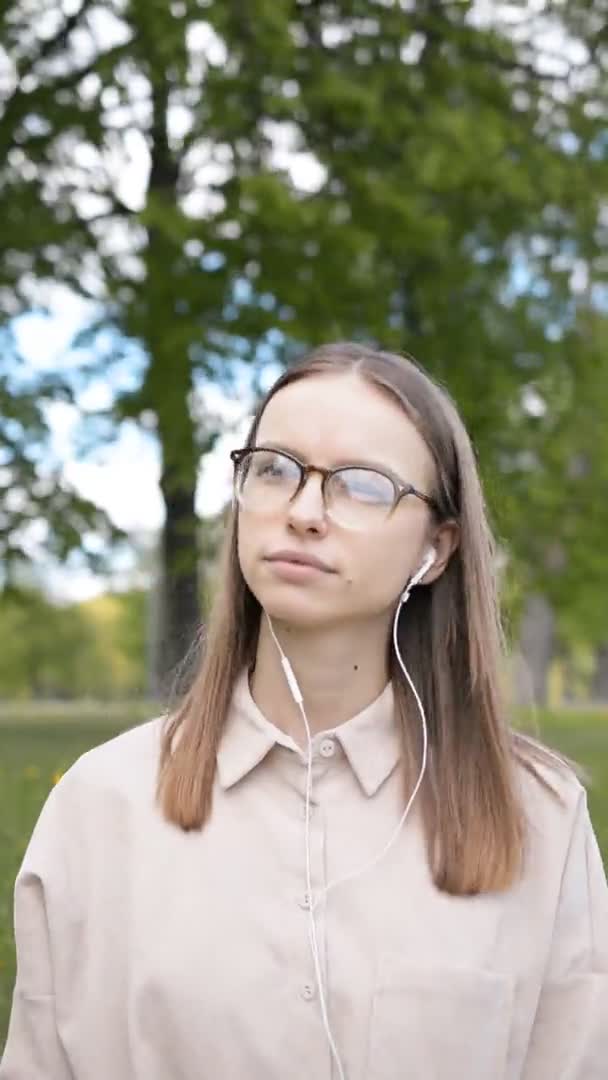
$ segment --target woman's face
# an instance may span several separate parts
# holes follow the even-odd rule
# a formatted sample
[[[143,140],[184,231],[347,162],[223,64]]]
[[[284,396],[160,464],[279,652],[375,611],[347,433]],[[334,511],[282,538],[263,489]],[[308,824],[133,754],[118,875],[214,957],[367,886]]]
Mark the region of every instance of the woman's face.
[[[256,512],[239,507],[237,536],[240,564],[247,584],[268,615],[302,626],[326,626],[373,619],[393,612],[398,597],[434,539],[432,510],[425,502],[411,495],[403,497],[389,519],[360,531],[346,528],[325,514],[321,490],[322,477],[314,472],[296,498],[279,509]],[[302,462],[325,467],[366,463],[388,471],[428,495],[435,488],[435,467],[428,447],[398,404],[359,376],[349,373],[308,376],[283,388],[269,402],[261,418],[255,445],[272,445],[289,451]],[[319,558],[329,567],[329,571],[290,571],[268,558],[283,548]]]

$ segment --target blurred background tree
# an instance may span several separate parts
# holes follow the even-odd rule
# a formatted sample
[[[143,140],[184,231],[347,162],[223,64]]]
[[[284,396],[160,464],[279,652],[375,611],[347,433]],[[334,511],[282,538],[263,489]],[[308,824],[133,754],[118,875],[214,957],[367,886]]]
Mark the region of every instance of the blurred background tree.
[[[71,390],[60,377],[53,374],[33,375],[16,352],[15,343],[9,327],[0,328],[0,590],[9,589],[19,577],[20,569],[35,557],[36,549],[43,543],[45,550],[61,561],[78,549],[90,567],[100,572],[107,570],[109,551],[114,549],[124,534],[91,501],[80,496],[62,480],[60,463],[49,454],[49,429],[43,406],[51,402],[68,401],[72,398]]]
[[[0,701],[15,700],[26,702],[36,698],[65,701],[89,698],[101,701],[114,698],[121,701],[144,697],[147,689],[145,661],[146,597],[144,592],[135,590],[118,594],[108,594],[80,604],[59,605],[48,600],[40,590],[21,588],[4,597],[0,612],[0,636],[3,642],[0,658]]]
[[[74,395],[90,380],[129,366],[132,380],[116,387],[111,408],[85,417],[88,443],[112,439],[123,420],[136,421],[159,440],[165,520],[160,545],[159,633],[154,642],[159,681],[181,657],[200,618],[202,556],[194,503],[199,464],[218,436],[218,422],[201,403],[209,383],[234,392],[245,363],[259,388],[268,365],[282,365],[308,345],[348,336],[411,352],[452,391],[474,438],[513,584],[513,613],[539,647],[533,682],[536,699],[546,694],[547,657],[576,638],[602,650],[605,640],[597,599],[608,591],[607,560],[599,555],[608,517],[605,496],[606,382],[607,160],[605,3],[489,5],[450,0],[387,4],[372,0],[217,0],[17,0],[3,9],[1,28],[0,210],[4,222],[0,316],[6,323],[39,302],[50,282],[63,284],[89,301],[91,317],[77,342],[88,358],[69,378]]]

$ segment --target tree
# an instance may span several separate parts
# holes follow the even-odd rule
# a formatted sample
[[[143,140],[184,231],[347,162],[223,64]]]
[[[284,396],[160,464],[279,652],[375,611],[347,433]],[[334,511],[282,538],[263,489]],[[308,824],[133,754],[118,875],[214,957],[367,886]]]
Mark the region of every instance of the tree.
[[[31,588],[13,588],[5,595],[0,613],[3,648],[0,658],[0,698],[53,698],[64,699],[80,697],[87,693],[87,671],[99,669],[93,660],[96,648],[94,636],[90,627],[74,608],[56,606],[49,602],[42,592]]]
[[[0,657],[0,699],[50,699],[69,700],[87,697],[99,700],[141,698],[145,691],[145,608],[147,597],[143,591],[133,590],[122,593],[109,593],[80,604],[61,605],[51,602],[40,589],[24,586],[7,591],[0,609],[0,631],[3,647]]]
[[[561,382],[561,402],[553,393],[551,409],[545,408],[543,396],[537,397],[535,415],[528,416],[523,432],[522,455],[526,468],[504,473],[504,493],[520,510],[511,514],[512,575],[516,576],[528,641],[524,651],[538,703],[544,703],[549,665],[555,650],[567,658],[576,646],[583,644],[603,657],[601,647],[606,638],[606,597],[608,593],[608,564],[605,557],[606,509],[603,493],[608,491],[608,366],[606,349],[608,322],[605,316],[591,307],[581,309],[576,323],[564,335],[564,348],[577,359],[577,378]],[[598,692],[601,685],[601,668],[598,672]]]
[[[197,390],[205,380],[231,383],[235,359],[289,359],[294,348],[337,337],[366,337],[415,353],[456,395],[475,438],[501,529],[521,538],[521,506],[502,491],[504,472],[526,479],[521,438],[534,437],[526,403],[541,386],[547,415],[559,414],[563,385],[578,375],[578,358],[566,349],[564,330],[576,325],[578,302],[571,275],[581,265],[594,282],[601,276],[601,197],[607,186],[603,137],[606,49],[597,13],[583,0],[547,5],[539,16],[522,3],[508,6],[520,18],[515,28],[498,9],[487,26],[469,1],[384,5],[371,0],[267,0],[210,2],[139,0],[45,4],[45,18],[32,19],[34,4],[17,0],[4,18],[3,35],[15,66],[4,87],[2,190],[14,226],[9,235],[10,302],[23,287],[24,266],[37,281],[54,275],[98,304],[99,316],[82,339],[97,357],[86,371],[108,370],[134,341],[143,355],[137,388],[117,395],[113,419],[133,418],[156,430],[162,456],[161,485],[166,511],[162,542],[166,619],[163,667],[174,667],[199,618],[194,499],[198,462],[216,437],[213,419],[201,412]],[[135,195],[124,183],[135,147],[147,154],[148,174]],[[553,58],[535,32],[550,17],[559,55]],[[305,163],[308,175],[296,183],[296,167]],[[532,451],[543,461],[544,447],[537,438]]]
[[[146,690],[146,612],[147,596],[144,591],[134,589],[123,592],[108,593],[76,606],[77,614],[84,619],[92,632],[95,642],[94,662],[88,665],[84,674],[88,693],[102,699],[111,697],[123,700],[130,697],[144,697]]]

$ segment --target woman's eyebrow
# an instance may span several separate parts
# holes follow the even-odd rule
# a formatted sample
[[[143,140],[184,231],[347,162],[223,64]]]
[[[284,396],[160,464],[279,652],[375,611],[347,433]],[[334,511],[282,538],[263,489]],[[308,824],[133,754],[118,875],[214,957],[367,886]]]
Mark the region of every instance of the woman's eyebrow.
[[[398,479],[399,475],[395,469],[385,463],[375,461],[358,457],[356,454],[352,456],[344,457],[334,462],[332,467],[339,468],[346,465],[361,466],[366,466],[388,474]],[[265,440],[258,445],[272,449],[284,452],[291,455],[296,458],[304,464],[308,463],[307,457],[292,447],[280,442],[272,440]]]

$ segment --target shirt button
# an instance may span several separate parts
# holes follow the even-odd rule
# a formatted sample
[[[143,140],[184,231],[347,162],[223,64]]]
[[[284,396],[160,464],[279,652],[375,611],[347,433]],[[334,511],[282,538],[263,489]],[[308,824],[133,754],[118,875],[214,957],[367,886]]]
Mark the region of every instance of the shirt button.
[[[309,909],[311,906],[310,895],[308,892],[304,892],[299,898],[298,902],[300,906],[304,909]]]
[[[309,1001],[313,1000],[315,996],[315,989],[312,983],[305,983],[302,987],[301,991],[301,995],[304,1000]]]
[[[327,738],[321,741],[320,748],[320,752],[323,757],[328,758],[333,757],[336,748],[335,741],[332,739]]]
[[[301,807],[301,816],[302,820],[306,821],[306,802],[304,802]],[[315,812],[315,808],[312,802],[309,806],[309,819],[312,820]]]

